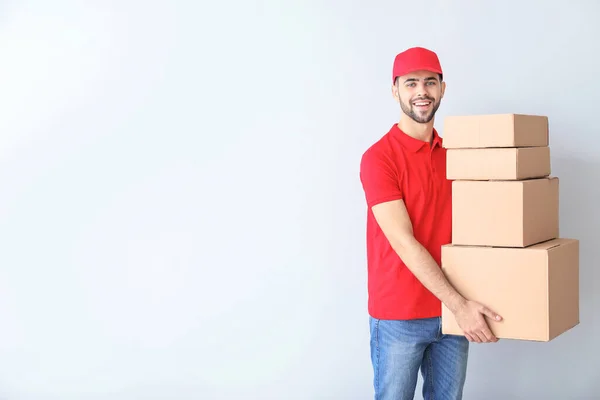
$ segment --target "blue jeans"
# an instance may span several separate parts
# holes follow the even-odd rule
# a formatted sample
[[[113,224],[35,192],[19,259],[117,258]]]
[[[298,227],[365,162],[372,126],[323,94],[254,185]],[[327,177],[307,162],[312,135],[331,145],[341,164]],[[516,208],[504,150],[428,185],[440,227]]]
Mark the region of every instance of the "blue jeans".
[[[469,347],[469,341],[463,336],[441,334],[441,318],[433,318],[401,321],[397,320],[381,320],[370,317],[370,337],[371,357],[374,375],[375,400],[413,400],[420,368],[423,379],[423,400],[462,400],[463,388],[465,382]]]

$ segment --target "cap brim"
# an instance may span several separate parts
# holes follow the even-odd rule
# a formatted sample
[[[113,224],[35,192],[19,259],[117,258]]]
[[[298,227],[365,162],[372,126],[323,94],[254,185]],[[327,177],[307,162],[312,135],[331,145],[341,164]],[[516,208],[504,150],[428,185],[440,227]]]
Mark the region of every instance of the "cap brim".
[[[400,73],[396,73],[393,78],[393,82],[397,77],[402,76],[419,71],[427,71],[438,74],[443,74],[443,72],[439,69],[432,67],[426,66],[422,66],[424,67],[420,67],[412,68],[408,70],[404,71],[400,71]]]

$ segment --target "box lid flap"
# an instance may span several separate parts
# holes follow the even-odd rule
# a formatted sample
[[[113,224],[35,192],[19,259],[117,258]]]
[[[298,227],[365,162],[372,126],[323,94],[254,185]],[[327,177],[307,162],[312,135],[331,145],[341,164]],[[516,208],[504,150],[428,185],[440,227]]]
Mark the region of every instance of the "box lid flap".
[[[557,238],[530,246],[529,247],[530,249],[535,250],[549,250],[553,248],[573,243],[577,241],[576,239],[564,238]]]

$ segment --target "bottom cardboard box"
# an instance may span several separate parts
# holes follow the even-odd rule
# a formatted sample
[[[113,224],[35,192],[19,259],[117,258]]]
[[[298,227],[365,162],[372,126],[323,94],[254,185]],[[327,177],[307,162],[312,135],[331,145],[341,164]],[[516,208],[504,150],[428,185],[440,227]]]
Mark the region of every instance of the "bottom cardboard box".
[[[449,281],[465,298],[479,302],[500,314],[504,319],[499,322],[485,318],[495,336],[501,339],[513,339],[539,341],[550,341],[579,324],[579,241],[575,239],[559,238],[523,248],[510,248],[456,245],[447,245],[442,247],[442,270]],[[442,305],[442,330],[444,334],[464,335],[453,315],[446,307]]]

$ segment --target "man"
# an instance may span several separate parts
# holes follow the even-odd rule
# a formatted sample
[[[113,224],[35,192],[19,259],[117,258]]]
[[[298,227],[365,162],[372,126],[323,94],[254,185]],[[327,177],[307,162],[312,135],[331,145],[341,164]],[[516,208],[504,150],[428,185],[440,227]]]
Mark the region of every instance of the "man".
[[[446,179],[446,151],[442,146],[442,140],[434,128],[434,117],[444,95],[446,87],[438,56],[428,49],[415,47],[398,54],[393,64],[392,93],[401,108],[400,120],[362,155],[360,177],[367,204],[368,306],[370,318],[371,352],[376,400],[413,400],[419,368],[422,374],[424,399],[461,400],[465,381],[469,342],[497,342],[485,321],[484,316],[500,320],[500,316],[480,304],[464,298],[446,280],[441,270],[441,246],[451,242],[451,181]],[[465,336],[441,334],[441,306],[443,302],[454,315]]]

